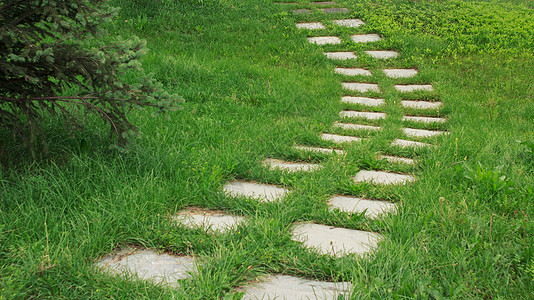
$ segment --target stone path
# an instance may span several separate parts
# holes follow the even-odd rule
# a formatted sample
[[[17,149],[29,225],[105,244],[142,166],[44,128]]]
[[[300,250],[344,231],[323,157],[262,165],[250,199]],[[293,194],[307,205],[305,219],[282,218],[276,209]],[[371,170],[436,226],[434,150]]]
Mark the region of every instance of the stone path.
[[[352,131],[382,132],[384,127],[357,123],[363,120],[377,122],[384,119],[397,117],[388,115],[381,110],[388,105],[398,105],[404,109],[410,109],[409,114],[401,117],[402,122],[407,125],[445,123],[445,118],[416,115],[418,111],[432,112],[441,108],[443,103],[415,100],[402,100],[396,104],[391,99],[374,97],[382,92],[381,83],[368,81],[373,80],[376,72],[366,68],[356,68],[336,66],[333,71],[341,77],[354,77],[355,81],[341,81],[340,86],[349,94],[360,93],[366,96],[343,95],[340,102],[360,109],[346,109],[339,112],[340,121],[331,126],[344,132],[340,134],[319,133],[321,140],[335,144],[335,148],[326,148],[307,145],[294,145],[293,151],[301,153],[319,153],[325,155],[346,155],[344,148],[363,141],[361,137],[349,135]],[[175,256],[142,249],[125,249],[101,258],[96,265],[113,273],[134,275],[140,278],[176,287],[180,280],[191,276],[196,271],[194,259],[188,256]],[[364,256],[373,252],[385,237],[378,233],[311,223],[296,223],[291,226],[291,239],[313,253],[338,257],[347,255]],[[330,299],[349,298],[353,284],[349,282],[326,282],[279,274],[268,274],[235,290],[244,292],[244,299]],[[220,211],[213,211],[197,208],[187,208],[169,218],[175,225],[221,234],[225,234],[247,224],[247,219]],[[314,1],[307,7],[294,8],[290,11],[295,16],[307,14],[307,20],[315,14],[333,15],[332,20],[300,22],[294,25],[304,33],[338,27],[358,29],[366,23],[358,18],[340,18],[349,12],[348,8],[338,7],[334,1]],[[383,218],[398,211],[397,204],[377,199],[368,199],[347,195],[332,195],[326,202],[330,210],[348,214],[358,214],[370,219]],[[288,187],[236,180],[226,183],[220,190],[227,197],[235,197],[256,200],[260,202],[281,202],[291,191]],[[388,62],[402,55],[393,49],[389,50],[373,49],[373,45],[386,38],[376,33],[351,34],[348,41],[336,36],[308,36],[308,41],[315,46],[331,45],[360,44],[373,50],[361,51],[361,55]],[[408,185],[416,180],[416,176],[377,170],[359,170],[352,178],[355,185]],[[445,131],[403,127],[397,134],[409,139],[396,138],[388,140],[390,146],[402,148],[435,148],[435,145],[409,138],[426,139],[449,134]],[[265,158],[261,164],[266,170],[291,173],[320,171],[323,166],[315,163],[288,161],[277,158]],[[435,92],[432,84],[394,84],[391,88],[402,95]],[[393,80],[418,77],[418,69],[383,68],[377,72]],[[335,64],[345,61],[358,61],[358,53],[340,50],[323,54]],[[417,159],[381,154],[374,157],[391,164],[416,165]],[[299,3],[292,2],[286,3],[288,7],[298,7]]]

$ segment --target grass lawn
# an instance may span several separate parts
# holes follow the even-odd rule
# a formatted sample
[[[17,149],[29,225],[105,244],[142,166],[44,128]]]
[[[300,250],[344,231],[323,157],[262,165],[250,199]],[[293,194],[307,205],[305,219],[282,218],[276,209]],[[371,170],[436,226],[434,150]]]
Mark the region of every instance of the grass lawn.
[[[285,274],[319,280],[353,282],[353,298],[534,299],[534,1],[468,1],[336,0],[336,7],[346,7],[351,11],[346,15],[318,13],[309,1],[282,5],[269,0],[112,0],[113,5],[122,8],[117,18],[108,27],[109,37],[135,35],[146,40],[150,50],[142,61],[145,70],[154,74],[168,91],[184,97],[183,108],[155,118],[150,110],[134,111],[129,116],[140,132],[125,148],[113,147],[107,137],[110,130],[94,119],[86,131],[70,135],[53,116],[45,128],[51,154],[35,160],[0,129],[0,299],[122,298],[239,299],[238,288],[264,274]],[[93,265],[102,256],[129,245],[180,255],[193,255],[199,263],[198,271],[174,290],[143,281],[101,272]],[[385,237],[375,252],[362,257],[352,255],[336,258],[310,251],[290,239],[290,227],[297,222],[308,222],[382,233]],[[168,219],[186,206],[219,210],[248,218],[236,231],[218,234],[176,225]],[[334,194],[385,200],[400,204],[396,214],[376,219],[329,210],[326,201]],[[281,185],[294,191],[281,202],[265,203],[250,199],[227,197],[220,187],[234,179]],[[351,109],[385,112],[389,117],[382,120],[351,120],[384,128],[379,131],[346,131],[332,127],[340,111]],[[355,184],[351,178],[360,170],[384,170],[414,175],[418,180],[405,186],[376,186],[366,183]],[[340,147],[319,138],[322,132],[350,134],[364,138],[363,142],[343,145],[346,155],[304,154],[293,149],[294,145]],[[333,72],[335,66],[367,68],[373,77],[358,76],[356,81],[378,83],[383,93],[344,93],[339,82],[355,80]],[[402,121],[402,115],[422,114],[398,105],[401,99],[442,101],[441,109],[423,111],[422,115],[447,118],[446,124],[426,124]],[[318,163],[324,167],[312,173],[271,171],[261,165],[265,158]],[[342,95],[382,97],[387,103],[381,107],[369,107],[339,102]],[[450,131],[449,135],[426,138],[406,138],[402,127]],[[415,78],[391,79],[380,71],[385,68],[415,68],[420,72]],[[433,84],[434,92],[401,94],[392,87],[396,84]],[[437,145],[437,147],[412,150],[389,146],[397,137]],[[337,63],[324,57],[322,51],[354,51],[360,58]],[[383,62],[364,55],[364,50],[398,50],[400,57]],[[350,43],[350,34],[379,33],[384,40],[370,44]],[[340,36],[342,44],[318,46],[308,43],[306,36]],[[361,18],[367,25],[355,28],[339,28],[329,21],[339,18]],[[376,158],[378,154],[416,158],[417,165],[392,164]],[[322,21],[327,28],[318,30],[298,30],[295,22]],[[312,15],[292,15],[290,9],[313,8]]]

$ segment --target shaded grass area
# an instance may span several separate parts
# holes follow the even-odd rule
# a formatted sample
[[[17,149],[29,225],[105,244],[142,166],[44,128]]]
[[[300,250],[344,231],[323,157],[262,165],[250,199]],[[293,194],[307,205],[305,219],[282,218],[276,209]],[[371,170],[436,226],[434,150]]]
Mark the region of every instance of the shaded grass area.
[[[104,136],[108,133],[95,120],[86,132],[67,135],[53,118],[47,128],[52,154],[32,163],[2,131],[0,193],[0,298],[152,298],[217,299],[263,273],[282,273],[323,280],[354,282],[353,298],[508,298],[527,299],[533,297],[534,263],[534,206],[534,154],[516,140],[534,141],[534,59],[532,55],[532,13],[520,5],[476,2],[339,1],[338,7],[350,7],[349,17],[361,17],[368,25],[350,30],[329,27],[322,33],[339,35],[347,42],[351,33],[378,32],[387,39],[372,45],[345,44],[322,47],[327,51],[347,49],[357,52],[362,59],[342,64],[348,67],[367,67],[375,74],[370,80],[381,85],[389,118],[379,122],[385,130],[369,136],[363,143],[343,147],[348,155],[339,157],[298,153],[291,149],[292,145],[334,146],[319,139],[319,133],[330,130],[344,104],[340,103],[342,77],[333,73],[334,63],[325,60],[320,47],[310,45],[305,38],[310,32],[295,29],[296,20],[317,20],[340,17],[323,15],[293,16],[270,1],[215,0],[161,1],[114,1],[123,10],[108,29],[112,35],[136,35],[147,40],[150,50],[142,64],[171,92],[181,94],[186,100],[181,110],[170,113],[168,118],[151,116],[150,110],[130,113],[140,132],[126,149],[111,148]],[[182,255],[193,254],[200,263],[198,273],[174,291],[137,280],[127,280],[97,271],[92,263],[105,254],[130,244]],[[341,227],[381,232],[386,238],[376,253],[364,258],[349,256],[336,259],[310,252],[290,240],[290,224],[309,221]],[[449,118],[439,129],[451,131],[451,135],[425,140],[440,146],[435,150],[389,148],[391,140],[403,137],[401,116],[409,112],[398,105],[400,99],[441,100],[445,106],[434,115]],[[168,218],[186,206],[220,209],[249,218],[247,223],[229,234],[211,234],[174,225]],[[376,220],[329,210],[325,202],[334,193],[386,200],[401,204],[397,215]],[[231,178],[284,185],[295,191],[280,203],[262,203],[250,199],[225,197],[219,188]],[[416,174],[418,181],[405,187],[379,187],[350,181],[361,168]],[[263,169],[260,162],[267,157],[319,162],[326,167],[312,174],[291,174]],[[421,76],[403,82],[387,78],[379,72],[385,67],[417,67]],[[390,86],[397,83],[433,83],[436,93],[401,95]],[[364,49],[396,49],[402,53],[398,60],[383,62],[364,57]],[[419,159],[417,167],[389,164],[376,158],[377,152]],[[506,15],[506,25],[487,17]],[[301,7],[313,7],[305,1]]]

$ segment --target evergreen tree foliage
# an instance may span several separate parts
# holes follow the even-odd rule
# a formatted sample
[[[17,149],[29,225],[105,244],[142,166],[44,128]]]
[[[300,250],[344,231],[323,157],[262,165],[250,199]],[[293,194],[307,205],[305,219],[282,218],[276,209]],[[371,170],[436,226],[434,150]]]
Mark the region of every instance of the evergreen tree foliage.
[[[86,112],[94,113],[110,125],[112,134],[116,134],[119,142],[123,142],[126,134],[136,128],[127,120],[127,112],[133,108],[152,106],[163,112],[176,106],[180,100],[178,96],[169,94],[163,90],[161,85],[143,73],[138,60],[145,51],[145,43],[134,37],[127,40],[105,44],[99,39],[106,33],[98,26],[114,17],[117,10],[110,7],[105,0],[0,0],[0,124],[10,129],[16,137],[22,138],[27,144],[34,145],[37,137],[42,136],[40,125],[48,112],[59,113],[65,120],[68,127],[82,128]],[[129,69],[138,69],[142,75],[137,84],[129,84],[124,81],[123,76]]]

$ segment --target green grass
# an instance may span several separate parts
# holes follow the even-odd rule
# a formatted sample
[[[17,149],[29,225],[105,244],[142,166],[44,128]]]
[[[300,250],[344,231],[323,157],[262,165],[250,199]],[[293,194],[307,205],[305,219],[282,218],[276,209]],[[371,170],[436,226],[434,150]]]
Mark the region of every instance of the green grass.
[[[531,1],[411,1],[389,0],[336,1],[338,7],[349,7],[349,16],[362,18],[368,25],[353,29],[328,28],[321,31],[298,31],[293,23],[303,20],[327,20],[338,17],[320,14],[292,16],[286,8],[271,1],[228,0],[144,1],[113,0],[114,5],[123,7],[119,16],[109,27],[110,37],[136,35],[146,40],[150,49],[142,64],[171,92],[184,96],[183,109],[153,118],[150,111],[134,111],[129,116],[140,131],[125,150],[112,147],[106,138],[109,130],[94,119],[86,131],[70,135],[61,128],[61,121],[52,118],[45,130],[51,146],[50,154],[34,161],[2,130],[0,142],[0,299],[43,298],[143,298],[216,299],[236,292],[238,288],[261,274],[280,273],[331,281],[351,281],[355,287],[352,298],[422,298],[529,299],[534,297],[534,158],[531,145],[534,140],[534,13]],[[388,119],[368,123],[385,127],[381,132],[358,133],[367,138],[363,143],[343,146],[348,155],[338,157],[294,152],[292,145],[334,146],[318,138],[321,132],[340,132],[331,127],[341,109],[364,108],[340,103],[342,76],[333,73],[334,64],[323,57],[321,49],[355,51],[363,59],[339,65],[369,68],[375,76],[365,80],[380,83]],[[182,255],[192,254],[201,262],[198,273],[175,290],[101,273],[93,265],[99,257],[129,244]],[[333,258],[310,252],[290,240],[290,225],[306,221],[382,233],[387,238],[370,257]],[[416,128],[449,130],[451,135],[421,140],[440,146],[435,150],[413,150],[388,147],[391,140],[403,137],[401,116],[412,111],[401,109],[400,99],[442,100],[444,108],[425,114],[449,118],[443,125],[404,124]],[[248,217],[248,221],[235,232],[214,235],[173,225],[167,218],[187,206],[217,209]],[[378,220],[328,210],[326,200],[335,193],[388,200],[401,204],[397,214]],[[295,191],[281,203],[264,203],[244,198],[228,198],[219,191],[222,185],[232,178],[284,185]],[[362,168],[415,174],[420,180],[405,187],[381,187],[352,183],[351,178]],[[331,34],[347,39],[352,33],[379,33],[386,39],[371,46],[351,44],[319,47],[308,44],[305,36]],[[323,163],[324,169],[310,174],[291,174],[263,169],[260,162],[267,157]],[[436,93],[414,93],[403,97],[391,87],[397,83],[433,83]],[[385,67],[415,67],[421,72],[417,78],[393,80],[377,72]],[[385,62],[364,58],[363,51],[370,49],[397,49],[402,57]],[[377,152],[419,159],[417,167],[390,164],[376,159]],[[300,7],[313,7],[307,1]]]

